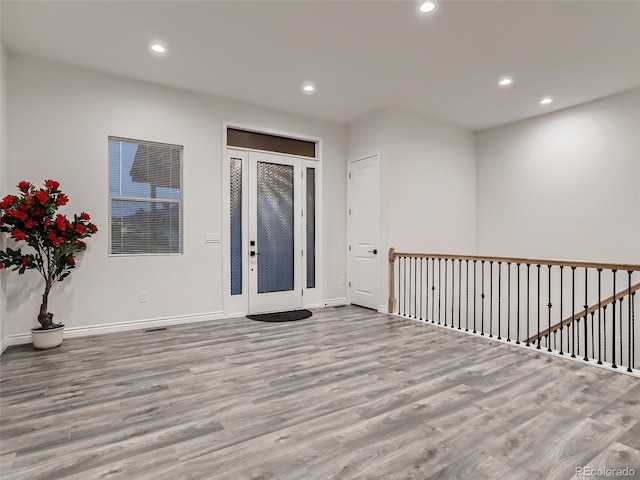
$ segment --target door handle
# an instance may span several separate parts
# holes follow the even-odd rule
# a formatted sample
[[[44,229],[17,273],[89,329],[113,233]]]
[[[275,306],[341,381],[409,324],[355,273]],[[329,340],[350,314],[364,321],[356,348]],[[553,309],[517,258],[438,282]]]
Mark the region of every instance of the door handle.
[[[373,253],[375,256],[377,253],[377,249],[373,249],[375,250],[369,250],[368,253]]]

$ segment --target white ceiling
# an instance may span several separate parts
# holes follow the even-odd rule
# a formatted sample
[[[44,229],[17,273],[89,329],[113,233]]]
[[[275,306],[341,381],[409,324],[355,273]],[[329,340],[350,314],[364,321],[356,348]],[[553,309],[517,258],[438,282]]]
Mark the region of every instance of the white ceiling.
[[[326,120],[349,123],[383,107],[406,109],[473,130],[478,130],[564,108],[640,86],[640,1],[442,0],[432,16],[418,15],[416,1],[327,0],[323,1],[23,1],[1,0],[2,41],[8,51],[83,66],[111,73],[233,99]],[[155,38],[166,43],[170,52],[163,59],[151,56],[147,45]],[[314,96],[302,95],[300,86],[306,80],[313,80],[319,88]],[[498,89],[495,82],[504,74],[512,75],[516,81],[510,89]],[[545,108],[537,103],[542,95],[553,95],[557,101]]]

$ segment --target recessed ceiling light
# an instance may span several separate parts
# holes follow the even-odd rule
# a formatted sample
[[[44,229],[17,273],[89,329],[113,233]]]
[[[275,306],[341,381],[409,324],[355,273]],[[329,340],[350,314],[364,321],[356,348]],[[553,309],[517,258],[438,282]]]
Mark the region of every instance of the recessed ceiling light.
[[[420,4],[418,10],[422,13],[430,13],[434,11],[437,7],[437,4],[435,0],[427,0],[429,1],[425,1]]]
[[[509,76],[503,76],[505,77],[501,77],[498,82],[498,86],[503,87],[503,88],[506,87],[511,86],[513,83],[513,78]]]
[[[315,92],[316,90],[316,85],[312,82],[305,82],[302,87],[303,92],[306,94],[311,94]]]
[[[155,54],[161,55],[166,53],[167,49],[164,45],[158,42],[154,42],[149,45],[150,50]]]
[[[548,96],[544,96],[546,97],[541,98],[539,102],[542,105],[546,105],[551,104],[554,100],[554,98]]]

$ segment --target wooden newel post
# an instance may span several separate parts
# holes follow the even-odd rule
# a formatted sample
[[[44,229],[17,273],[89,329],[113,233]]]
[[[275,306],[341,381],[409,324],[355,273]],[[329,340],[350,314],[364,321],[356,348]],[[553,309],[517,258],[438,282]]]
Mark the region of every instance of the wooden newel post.
[[[391,314],[395,313],[396,309],[395,286],[394,282],[395,274],[395,248],[391,247],[389,250],[389,290],[388,309],[388,313]]]

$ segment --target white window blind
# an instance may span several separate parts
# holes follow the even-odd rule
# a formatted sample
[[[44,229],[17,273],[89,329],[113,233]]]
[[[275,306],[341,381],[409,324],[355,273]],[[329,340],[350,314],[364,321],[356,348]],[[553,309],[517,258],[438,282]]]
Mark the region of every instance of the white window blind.
[[[177,254],[182,253],[182,146],[109,137],[109,197],[110,219],[110,255]]]

